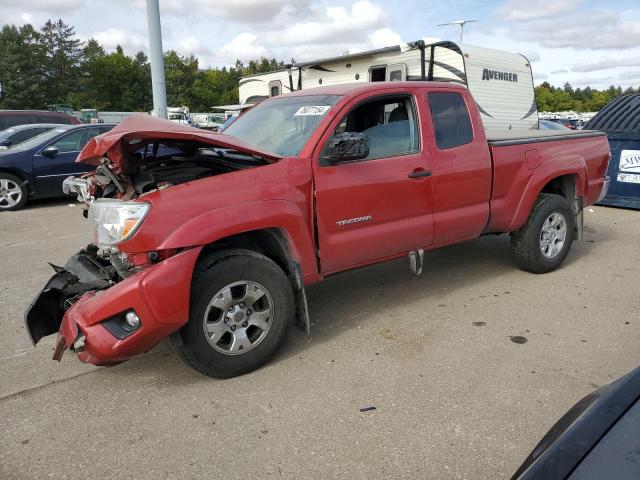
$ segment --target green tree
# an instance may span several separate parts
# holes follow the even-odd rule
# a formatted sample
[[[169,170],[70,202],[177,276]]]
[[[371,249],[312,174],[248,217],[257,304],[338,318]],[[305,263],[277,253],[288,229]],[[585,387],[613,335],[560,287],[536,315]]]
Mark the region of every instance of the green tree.
[[[166,84],[167,101],[169,106],[190,106],[193,99],[193,95],[192,90],[196,79],[198,75],[198,60],[193,56],[185,57],[180,55],[173,50],[164,53],[165,80]]]
[[[46,63],[43,65],[45,74],[45,87],[47,92],[48,101],[55,103],[60,102],[67,102],[69,94],[77,90],[82,54],[82,46],[80,40],[75,37],[75,31],[73,27],[67,25],[60,19],[55,22],[48,20],[42,28],[40,37],[42,46],[44,47]]]
[[[40,34],[29,24],[18,27],[11,25],[4,25],[0,33],[0,80],[3,84],[6,96],[0,100],[0,108],[15,109],[37,109],[45,107],[46,99],[46,91],[42,85],[45,60],[44,51],[40,42]]]

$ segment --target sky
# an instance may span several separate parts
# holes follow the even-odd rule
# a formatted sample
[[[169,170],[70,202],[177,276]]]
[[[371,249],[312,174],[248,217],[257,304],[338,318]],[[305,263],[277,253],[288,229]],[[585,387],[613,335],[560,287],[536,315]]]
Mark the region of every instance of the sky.
[[[535,84],[545,81],[560,86],[569,81],[574,87],[605,88],[612,85],[640,87],[640,1],[534,0],[438,1],[415,0],[160,0],[164,50],[173,49],[184,55],[194,54],[203,68],[235,64],[236,59],[247,60],[265,56],[287,61],[293,58],[300,62],[423,39],[458,41],[458,27],[436,25],[454,20],[473,19],[479,22],[466,25],[464,43],[518,52],[526,55],[532,63]],[[49,18],[60,18],[74,27],[80,39],[96,38],[108,51],[120,44],[129,55],[148,48],[145,0],[0,0],[0,25],[8,23],[41,25]]]

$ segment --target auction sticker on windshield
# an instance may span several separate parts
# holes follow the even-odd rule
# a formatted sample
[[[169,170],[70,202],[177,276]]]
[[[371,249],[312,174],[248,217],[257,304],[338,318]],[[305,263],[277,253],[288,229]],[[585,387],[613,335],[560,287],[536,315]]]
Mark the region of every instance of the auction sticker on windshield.
[[[325,114],[331,107],[330,105],[323,105],[321,106],[303,106],[298,109],[294,114],[294,116],[321,116]]]

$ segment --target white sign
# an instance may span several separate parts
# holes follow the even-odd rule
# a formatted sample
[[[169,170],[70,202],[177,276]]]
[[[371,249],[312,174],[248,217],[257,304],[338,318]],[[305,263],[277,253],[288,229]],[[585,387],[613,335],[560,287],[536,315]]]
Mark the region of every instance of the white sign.
[[[624,172],[629,172],[640,173],[640,150],[622,150],[620,156],[619,167],[619,171]]]
[[[633,174],[619,173],[617,177],[617,182],[640,184],[640,175]]]
[[[332,107],[327,105],[322,106],[303,106],[298,109],[294,115],[295,116],[322,116]]]

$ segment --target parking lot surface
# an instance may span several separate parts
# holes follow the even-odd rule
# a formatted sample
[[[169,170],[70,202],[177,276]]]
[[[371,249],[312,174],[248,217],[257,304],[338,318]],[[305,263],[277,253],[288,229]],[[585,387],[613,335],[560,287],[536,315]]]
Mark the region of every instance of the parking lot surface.
[[[581,397],[640,364],[640,325],[638,291],[640,284],[640,212],[599,207],[585,211],[585,239],[575,244],[562,269],[542,276],[522,272],[511,263],[508,236],[488,237],[426,254],[425,275],[413,278],[405,261],[396,261],[342,274],[307,290],[313,324],[310,337],[295,329],[277,358],[266,367],[243,377],[222,381],[210,379],[184,366],[166,341],[146,355],[110,369],[82,365],[68,351],[59,364],[50,360],[54,337],[48,337],[34,349],[23,326],[23,311],[52,272],[47,262],[60,264],[89,242],[88,228],[78,206],[59,201],[34,204],[22,211],[0,214],[0,419],[0,479],[105,479],[268,478],[285,479],[372,478],[482,479],[509,478],[547,429]]]

